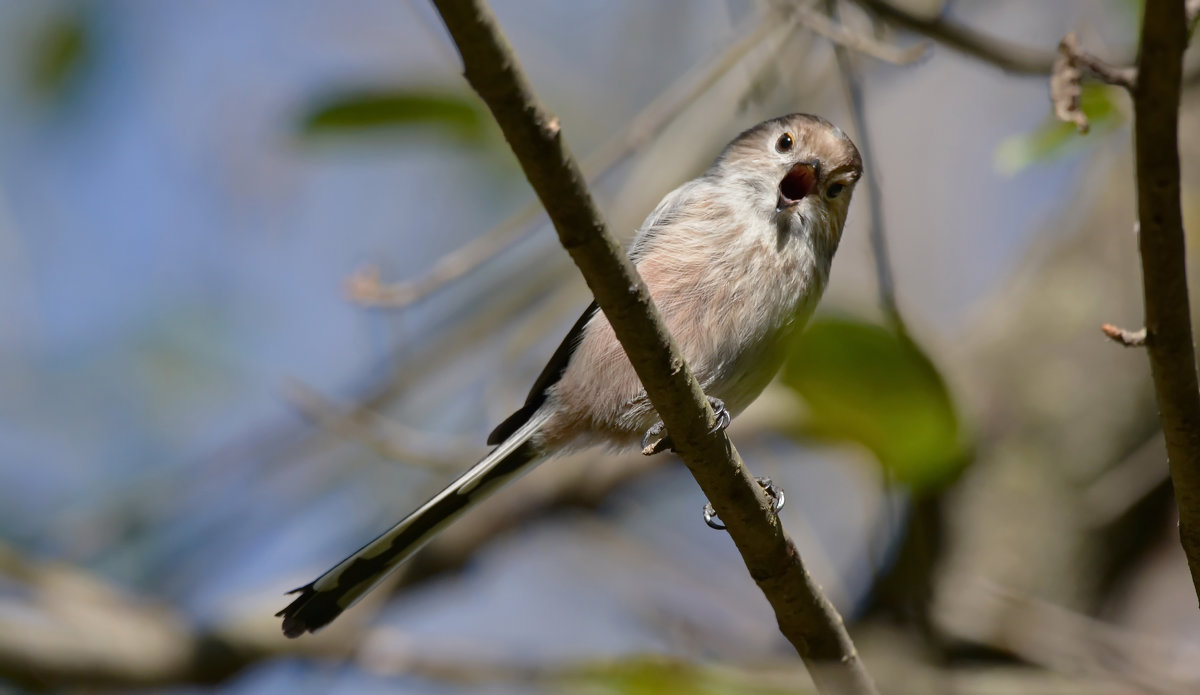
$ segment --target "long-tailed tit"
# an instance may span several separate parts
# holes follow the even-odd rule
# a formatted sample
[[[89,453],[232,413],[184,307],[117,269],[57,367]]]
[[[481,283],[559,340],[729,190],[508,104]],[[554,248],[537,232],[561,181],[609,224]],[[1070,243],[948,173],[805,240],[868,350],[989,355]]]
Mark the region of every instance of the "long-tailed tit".
[[[629,253],[697,379],[725,422],[753,401],[777,372],[792,340],[806,322],[824,290],[862,164],[854,143],[839,129],[817,116],[794,114],[762,122],[733,139],[707,171],[668,194],[643,223]],[[659,420],[605,315],[592,303],[577,321],[536,380],[524,405],[495,428],[487,441],[496,448],[423,506],[312,582],[292,592],[300,595],[280,613],[284,635],[293,637],[322,628],[369,591],[440,530],[492,492],[552,454],[593,445],[627,446],[637,442]]]

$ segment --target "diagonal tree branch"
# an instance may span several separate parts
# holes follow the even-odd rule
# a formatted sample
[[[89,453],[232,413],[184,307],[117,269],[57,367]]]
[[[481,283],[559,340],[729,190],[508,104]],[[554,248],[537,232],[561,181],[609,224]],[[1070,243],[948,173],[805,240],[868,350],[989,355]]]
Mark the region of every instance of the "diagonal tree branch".
[[[790,31],[792,22],[780,23],[774,12],[762,12],[750,20],[729,45],[723,47],[660,94],[611,138],[582,160],[582,169],[595,184],[607,177],[621,164],[671,123],[732,69],[743,64],[743,60],[772,33]],[[382,284],[375,268],[361,268],[346,281],[347,294],[353,299],[367,305],[394,308],[406,307],[468,273],[541,226],[541,206],[534,200],[500,224],[436,261],[429,271],[414,279],[392,284]],[[760,66],[751,66],[752,72]]]
[[[677,450],[726,525],[751,574],[774,609],[781,630],[803,658],[819,690],[825,693],[877,693],[838,615],[807,572],[794,545],[781,526],[769,498],[742,465],[738,454],[725,433],[709,434],[715,418],[699,386],[662,321],[645,285],[622,249],[608,233],[578,167],[564,143],[559,122],[541,107],[489,8],[480,0],[433,0],[463,58],[465,77],[491,110],[556,229],[561,242],[576,263],[626,351],[654,407],[672,435]]]
[[[1145,305],[1145,337],[1180,518],[1180,534],[1195,589],[1200,597],[1200,390],[1197,377],[1185,265],[1185,242],[1181,206],[1181,175],[1177,135],[1182,73],[1182,58],[1188,42],[1184,0],[1147,0],[1143,19],[1136,87],[1133,92],[1139,238]]]

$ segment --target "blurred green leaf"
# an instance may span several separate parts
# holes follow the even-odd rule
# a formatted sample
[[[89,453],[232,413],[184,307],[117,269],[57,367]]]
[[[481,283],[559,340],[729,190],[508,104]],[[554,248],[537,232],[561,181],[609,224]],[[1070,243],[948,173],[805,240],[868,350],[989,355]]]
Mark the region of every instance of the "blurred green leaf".
[[[386,129],[422,127],[434,127],[453,139],[474,143],[484,138],[486,118],[475,99],[466,96],[416,89],[395,89],[391,90],[366,90],[344,93],[321,100],[311,108],[303,118],[301,128],[305,135],[349,134]]]
[[[28,81],[31,90],[40,96],[55,97],[62,93],[82,70],[89,55],[91,42],[89,28],[82,15],[75,13],[66,13],[53,17],[41,30],[34,44],[34,53],[30,62]]]
[[[812,323],[783,367],[783,381],[805,399],[811,410],[810,420],[802,427],[803,434],[857,442],[871,450],[894,479],[917,490],[935,488],[952,480],[967,460],[960,436],[958,416],[946,385],[933,363],[911,340],[879,326],[842,318],[825,318]]]
[[[998,146],[995,153],[995,167],[1003,174],[1012,175],[1033,164],[1051,160],[1084,146],[1087,141],[1080,136],[1074,125],[1059,120],[1051,112],[1045,121],[1034,131],[1009,137]],[[1121,113],[1113,99],[1119,98],[1120,89],[1106,85],[1085,82],[1081,88],[1080,107],[1088,119],[1093,135],[1112,131],[1121,121]]]
[[[572,692],[601,695],[784,695],[802,695],[810,691],[804,688],[798,688],[793,677],[758,677],[754,671],[697,664],[666,658],[636,657],[630,659],[606,663],[584,668],[566,676]]]

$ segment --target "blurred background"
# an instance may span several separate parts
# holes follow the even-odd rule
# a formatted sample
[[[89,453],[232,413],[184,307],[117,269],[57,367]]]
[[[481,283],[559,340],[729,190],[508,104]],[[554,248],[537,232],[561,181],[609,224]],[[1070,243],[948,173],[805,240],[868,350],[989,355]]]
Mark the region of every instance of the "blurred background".
[[[406,0],[0,1],[0,692],[805,693],[811,684],[727,537],[702,524],[703,496],[678,459],[589,452],[548,463],[443,534],[388,584],[319,635],[285,641],[273,616],[299,587],[403,515],[482,455],[487,431],[512,410],[589,297],[487,113],[460,77],[458,56],[430,5]],[[1200,688],[1200,619],[1181,550],[1145,354],[1108,343],[1098,325],[1141,326],[1128,97],[1105,86],[1084,89],[1089,135],[1052,120],[1046,76],[1059,38],[1075,30],[1088,50],[1123,65],[1135,56],[1139,1],[845,0],[831,19],[826,3],[495,0],[495,10],[542,99],[560,118],[614,231],[627,240],[661,195],[703,170],[728,140],[759,120],[798,110],[822,114],[852,134],[874,179],[859,187],[823,306],[777,382],[729,431],[751,469],[787,490],[782,518],[886,693],[1188,693]],[[1187,226],[1200,229],[1198,60],[1191,54],[1180,127]],[[893,281],[879,271],[871,225],[886,235]]]

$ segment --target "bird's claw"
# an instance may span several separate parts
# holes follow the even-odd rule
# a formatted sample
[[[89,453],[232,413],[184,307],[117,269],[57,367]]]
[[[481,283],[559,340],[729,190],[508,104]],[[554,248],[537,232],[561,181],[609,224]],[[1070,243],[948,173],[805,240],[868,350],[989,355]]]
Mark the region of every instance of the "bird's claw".
[[[784,506],[786,501],[783,489],[775,486],[771,479],[767,477],[757,477],[756,481],[767,493],[774,503],[774,510],[777,514]],[[722,530],[726,529],[725,524],[717,517],[716,512],[711,503],[706,503],[703,512],[703,517],[706,524],[711,528],[718,530]]]
[[[650,456],[664,451],[673,449],[673,443],[662,421],[659,421],[647,430],[642,440],[642,454],[646,456]]]
[[[725,430],[731,423],[731,416],[723,401],[717,398],[708,395],[707,400],[714,413],[714,424],[708,433],[711,435]]]
[[[658,421],[647,430],[642,440],[642,455],[649,456],[669,450],[674,450],[673,442],[662,421]],[[715,434],[727,428],[731,422],[731,415],[722,400],[711,396],[707,396],[708,402],[714,413],[714,425],[709,431],[710,435]]]

